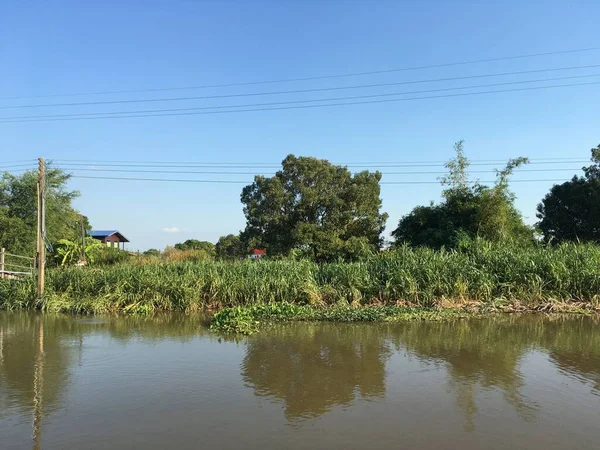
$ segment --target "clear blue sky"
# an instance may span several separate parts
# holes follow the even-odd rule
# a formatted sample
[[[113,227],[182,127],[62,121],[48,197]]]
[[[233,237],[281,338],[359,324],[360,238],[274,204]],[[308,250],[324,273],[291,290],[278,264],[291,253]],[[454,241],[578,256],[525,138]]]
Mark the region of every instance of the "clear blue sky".
[[[295,78],[388,69],[600,46],[598,31],[600,2],[594,1],[343,1],[176,1],[30,2],[3,0],[0,6],[0,97],[7,97],[155,88]],[[465,139],[467,155],[473,159],[504,159],[515,156],[589,158],[589,149],[600,142],[600,84],[567,88],[339,107],[226,114],[59,122],[0,123],[0,162],[33,158],[63,159],[278,163],[289,153],[330,159],[335,162],[436,161],[451,158],[454,141]],[[117,228],[132,240],[131,248],[161,247],[189,238],[215,241],[220,235],[240,231],[245,223],[239,198],[242,185],[163,183],[73,179],[70,187],[82,191],[76,205],[98,229]],[[97,96],[0,100],[2,106],[46,103],[211,95],[339,86],[600,64],[600,50],[589,52],[367,76],[259,86]],[[349,91],[220,100],[0,110],[0,116],[176,108],[292,100],[394,92],[599,73],[600,67],[582,70]],[[440,198],[438,185],[382,186],[383,208],[389,215],[387,234],[412,207]],[[535,222],[535,206],[553,183],[514,183],[518,206],[530,223]],[[515,179],[569,179],[575,171],[517,173]],[[435,181],[436,175],[384,175],[384,181]],[[252,175],[173,175],[180,178],[250,180]],[[600,77],[554,83],[600,81]],[[481,180],[491,179],[491,174],[477,174]],[[163,231],[175,227],[179,233]],[[562,164],[568,168],[583,164]]]

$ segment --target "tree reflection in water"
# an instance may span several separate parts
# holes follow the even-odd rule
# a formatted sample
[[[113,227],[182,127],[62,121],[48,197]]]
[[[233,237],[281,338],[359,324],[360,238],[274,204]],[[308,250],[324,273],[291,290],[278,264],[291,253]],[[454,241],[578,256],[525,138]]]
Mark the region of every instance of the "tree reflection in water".
[[[600,396],[600,321],[583,317],[575,319],[565,320],[564,318],[547,323],[541,338],[541,346],[548,350],[551,359],[558,368],[565,374],[569,376],[575,375],[580,380],[591,383],[595,394]]]
[[[319,416],[337,405],[351,405],[359,396],[363,398],[383,397],[385,393],[385,366],[393,345],[399,351],[405,351],[424,361],[442,363],[447,367],[448,388],[456,394],[456,408],[465,415],[465,430],[474,431],[474,420],[478,413],[477,396],[478,388],[498,390],[524,421],[535,421],[540,406],[523,394],[524,375],[521,371],[521,363],[527,352],[537,350],[549,354],[549,359],[567,374],[594,383],[596,392],[600,391],[600,329],[592,318],[530,316],[505,316],[489,319],[442,322],[421,322],[381,325],[316,324],[306,323],[274,326],[249,338],[245,357],[242,366],[242,375],[246,383],[255,389],[257,395],[275,397],[284,403],[286,416],[290,421]]]
[[[246,351],[242,364],[242,378],[259,395],[275,398],[282,402],[287,419],[292,422],[319,416],[339,405],[351,405],[359,399],[382,399],[386,393],[386,365],[395,347],[400,356],[405,351],[423,361],[433,362],[446,368],[447,385],[456,397],[456,408],[465,416],[465,430],[472,430],[478,413],[477,394],[482,388],[498,390],[524,421],[537,420],[539,406],[523,394],[524,376],[522,362],[529,351],[542,351],[559,371],[588,385],[593,393],[600,396],[600,321],[589,317],[503,316],[499,318],[435,323],[371,324],[300,323],[270,327],[245,340]],[[86,337],[94,334],[109,335],[117,345],[135,339],[151,342],[175,340],[183,343],[202,335],[215,340],[222,338],[209,333],[203,325],[204,319],[198,316],[160,315],[149,317],[122,317],[86,318],[58,315],[0,312],[0,419],[16,413],[32,419],[33,447],[40,448],[44,417],[61,406],[71,378],[70,367],[79,362],[86,347],[83,343]]]
[[[398,347],[403,347],[421,359],[445,362],[448,369],[448,386],[457,394],[456,406],[465,414],[465,430],[472,431],[474,427],[474,419],[477,414],[476,389],[478,385],[484,388],[496,388],[501,390],[507,403],[513,406],[524,420],[534,419],[538,406],[527,399],[519,392],[524,383],[522,374],[519,369],[519,363],[525,353],[535,342],[534,328],[536,322],[518,321],[508,319],[497,320],[477,320],[431,323],[409,323],[395,329],[392,338]]]
[[[385,393],[385,363],[390,351],[381,329],[376,326],[320,323],[302,323],[290,326],[275,326],[248,339],[246,354],[242,366],[242,375],[246,383],[254,388],[257,395],[275,397],[284,403],[286,417],[290,420],[319,416],[337,405],[351,405],[357,396],[364,398],[382,397]]]

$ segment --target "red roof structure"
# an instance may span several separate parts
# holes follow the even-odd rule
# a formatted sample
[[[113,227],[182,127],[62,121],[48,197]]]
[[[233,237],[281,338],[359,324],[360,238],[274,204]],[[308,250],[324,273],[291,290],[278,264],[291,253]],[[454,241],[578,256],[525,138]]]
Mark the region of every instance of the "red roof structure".
[[[251,257],[256,259],[257,258],[261,258],[266,256],[266,250],[264,249],[254,249],[252,252]]]

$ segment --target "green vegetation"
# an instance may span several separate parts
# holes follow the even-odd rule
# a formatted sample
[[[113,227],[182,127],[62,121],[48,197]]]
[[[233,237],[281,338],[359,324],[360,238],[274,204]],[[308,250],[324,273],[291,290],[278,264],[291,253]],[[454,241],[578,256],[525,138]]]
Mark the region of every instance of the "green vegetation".
[[[551,247],[526,247],[502,245],[478,240],[461,245],[460,249],[438,251],[426,248],[403,247],[380,254],[362,262],[319,264],[308,261],[275,260],[265,261],[195,261],[117,264],[111,266],[82,268],[76,267],[50,269],[47,274],[46,297],[38,302],[35,296],[35,280],[20,281],[0,280],[0,309],[36,308],[48,311],[65,311],[87,313],[118,311],[133,313],[148,313],[165,310],[197,311],[201,309],[286,303],[324,307],[338,305],[358,307],[371,305],[437,308],[476,305],[487,311],[576,308],[588,309],[600,307],[600,247],[590,244],[567,244]]]
[[[244,188],[241,197],[247,222],[246,228],[242,234],[242,240],[250,247],[266,248],[269,256],[294,256],[320,262],[363,259],[377,251],[382,242],[381,235],[388,215],[381,213],[380,185],[381,173],[365,171],[353,174],[345,167],[334,165],[325,160],[289,155],[282,163],[282,169],[272,177],[256,176],[253,184]]]
[[[55,246],[55,251],[54,255],[56,264],[63,266],[76,264],[81,259],[82,253],[82,243],[80,240],[72,241],[65,239],[60,239]],[[108,250],[100,241],[90,237],[86,237],[85,242],[84,254],[87,263],[93,263],[103,251]]]
[[[584,312],[600,308],[600,246],[590,243],[572,244],[569,240],[598,241],[598,205],[600,198],[600,147],[592,150],[593,165],[584,169],[586,175],[554,188],[539,207],[540,227],[547,243],[536,241],[533,228],[525,226],[507,182],[514,170],[528,162],[526,158],[510,159],[492,187],[469,182],[462,141],[455,145],[456,157],[447,163],[448,174],[440,180],[445,187],[442,203],[418,207],[402,219],[392,235],[397,239],[390,251],[380,252],[381,236],[387,215],[380,213],[380,173],[361,172],[353,174],[347,169],[319,159],[288,156],[274,177],[256,176],[253,184],[244,188],[241,196],[248,225],[240,235],[222,236],[216,244],[190,239],[162,251],[150,250],[141,255],[107,249],[88,238],[84,248],[90,268],[73,267],[82,251],[78,234],[82,220],[69,203],[78,194],[64,189],[69,177],[57,169],[48,169],[48,240],[55,245],[54,261],[58,267],[48,271],[45,299],[35,299],[35,279],[22,281],[0,280],[0,309],[35,309],[84,313],[180,311],[221,310],[215,317],[214,327],[251,333],[259,323],[277,320],[322,320],[353,321],[435,319],[479,311],[564,310]],[[35,172],[29,172],[19,177],[5,175],[0,186],[0,245],[10,241],[9,249],[31,253],[35,246]],[[270,261],[242,261],[252,247],[266,247]]]
[[[593,164],[583,168],[584,176],[574,176],[572,180],[552,187],[550,191],[538,206],[537,216],[540,220],[538,226],[547,242],[582,241],[600,242],[600,145],[591,150]]]
[[[188,239],[182,243],[178,243],[174,245],[175,249],[183,251],[196,250],[202,250],[208,253],[214,253],[214,244],[210,242],[206,241],[201,241],[194,239]]]
[[[462,140],[455,145],[456,157],[446,164],[449,173],[440,180],[445,187],[442,203],[425,206],[418,206],[400,220],[398,227],[392,233],[396,246],[407,244],[414,246],[425,246],[433,248],[456,248],[462,239],[480,237],[492,242],[516,241],[525,244],[531,244],[534,239],[533,229],[525,225],[519,212],[514,205],[515,196],[508,190],[508,179],[514,170],[528,162],[527,158],[510,159],[503,170],[496,171],[497,178],[494,186],[490,188],[479,183],[469,183],[468,168],[470,163],[464,154]]]
[[[393,322],[417,320],[424,320],[433,321],[471,317],[476,314],[456,309],[441,309],[410,307],[386,306],[368,306],[359,308],[350,306],[336,305],[328,308],[305,305],[298,305],[286,302],[251,306],[240,306],[223,309],[215,314],[211,323],[211,329],[227,333],[233,333],[250,334],[258,330],[261,325],[270,322],[297,321],[365,322],[373,322],[386,321]]]
[[[100,241],[90,237],[86,237],[85,244],[85,264],[89,266],[102,266],[126,263],[133,259],[130,253],[113,248],[108,247],[100,242]],[[60,239],[53,247],[54,252],[52,254],[54,258],[53,262],[55,266],[72,266],[77,264],[81,259],[81,252],[82,245],[81,241],[71,241],[64,239]]]
[[[249,254],[238,235],[230,234],[225,236],[220,237],[215,247],[216,251],[216,256],[221,259],[240,259],[245,257]]]
[[[0,178],[0,247],[4,247],[11,253],[30,256],[34,256],[36,251],[37,209],[37,186],[38,176],[36,171],[28,171],[17,176],[5,172]],[[81,238],[81,220],[84,220],[84,229],[89,229],[88,220],[72,207],[72,201],[80,194],[76,191],[69,191],[66,186],[71,176],[59,169],[48,166],[46,172],[46,235],[48,243],[53,244],[63,239],[75,242]]]

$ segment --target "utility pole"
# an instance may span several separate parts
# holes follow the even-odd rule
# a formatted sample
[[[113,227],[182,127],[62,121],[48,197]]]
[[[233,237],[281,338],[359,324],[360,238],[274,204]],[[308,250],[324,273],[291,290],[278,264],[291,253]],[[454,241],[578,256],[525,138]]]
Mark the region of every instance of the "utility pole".
[[[38,201],[38,287],[38,297],[39,299],[43,298],[45,283],[45,167],[44,158],[39,158]]]
[[[81,257],[81,261],[82,265],[86,265],[85,246],[85,240],[86,234],[84,224],[84,219],[83,215],[80,215],[81,228],[82,240]]]
[[[41,209],[40,200],[40,188],[39,178],[36,184],[37,192],[36,190],[37,208],[37,229],[36,237],[37,239],[36,244],[36,248],[35,263],[37,269],[39,266],[40,244],[41,229],[40,228],[40,213]]]
[[[1,248],[0,253],[0,278],[5,278],[5,273],[4,275],[5,267],[5,248]]]

